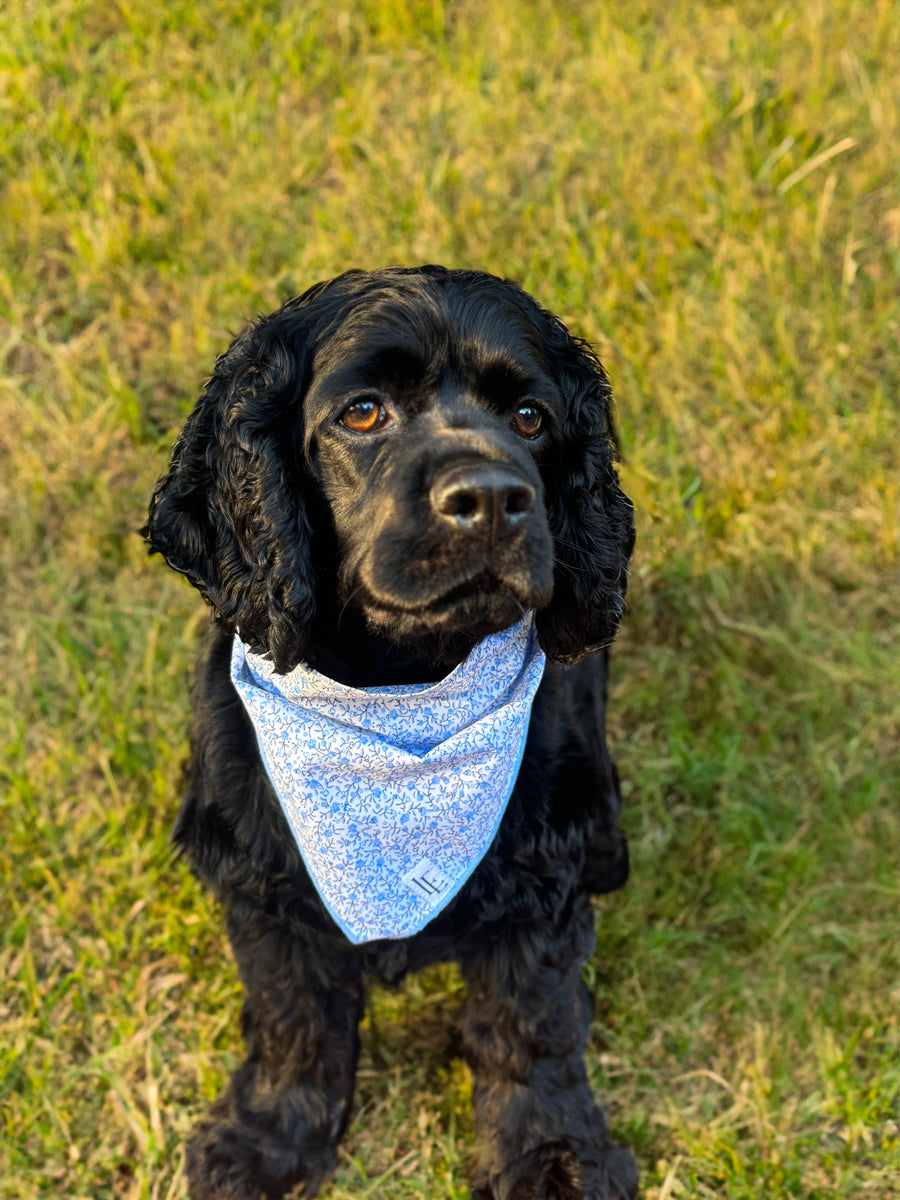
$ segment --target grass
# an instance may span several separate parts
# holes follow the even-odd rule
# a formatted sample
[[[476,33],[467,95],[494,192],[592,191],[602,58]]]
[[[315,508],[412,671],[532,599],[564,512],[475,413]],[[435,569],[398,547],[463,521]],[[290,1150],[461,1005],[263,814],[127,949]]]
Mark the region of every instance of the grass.
[[[514,276],[598,347],[618,391],[626,486],[638,502],[640,531],[627,621],[615,661],[612,734],[625,785],[634,870],[628,888],[598,905],[599,946],[588,972],[597,1000],[589,1067],[618,1137],[639,1154],[646,1199],[900,1196],[900,995],[897,924],[900,451],[900,222],[897,4],[886,0],[719,3],[382,0],[188,2],[25,0],[0,7],[0,573],[3,594],[0,801],[0,1194],[5,1198],[184,1198],[180,1151],[187,1130],[239,1058],[238,991],[217,913],[168,848],[185,746],[188,676],[204,614],[191,591],[145,555],[135,532],[175,431],[215,356],[250,315],[350,265],[436,261]],[[328,1198],[464,1197],[471,1130],[470,1079],[447,1045],[461,984],[443,967],[369,1003],[356,1112]]]

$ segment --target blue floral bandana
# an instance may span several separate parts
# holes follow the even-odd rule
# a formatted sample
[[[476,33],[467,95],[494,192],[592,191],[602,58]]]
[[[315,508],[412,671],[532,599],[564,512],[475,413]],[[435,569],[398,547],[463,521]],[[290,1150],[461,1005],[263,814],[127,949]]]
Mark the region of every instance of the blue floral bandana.
[[[352,943],[410,936],[423,928],[462,887],[489,848],[509,800],[521,762],[533,703],[546,660],[537,643],[532,612],[515,626],[485,638],[449,676],[434,684],[356,689],[331,680],[301,663],[286,675],[277,675],[270,660],[254,653],[236,635],[230,674],[255,728],[264,764],[315,886],[333,918]]]

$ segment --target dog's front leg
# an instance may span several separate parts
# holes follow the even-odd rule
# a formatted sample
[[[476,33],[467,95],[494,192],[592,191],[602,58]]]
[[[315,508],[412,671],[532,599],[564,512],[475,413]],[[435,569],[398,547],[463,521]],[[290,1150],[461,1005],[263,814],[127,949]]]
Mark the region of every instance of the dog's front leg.
[[[593,945],[593,919],[587,896],[576,897],[572,914],[556,930],[511,924],[490,944],[483,944],[460,963],[469,989],[463,1032],[466,1059],[474,1072],[473,1107],[480,1149],[473,1195],[474,1200],[627,1200],[637,1193],[637,1175],[631,1154],[610,1142],[606,1121],[590,1090],[583,1058],[590,1021],[590,999],[579,973]]]
[[[229,913],[229,932],[246,991],[241,1023],[248,1056],[193,1134],[187,1149],[187,1170],[191,1200],[273,1200],[301,1184],[303,1197],[313,1197],[334,1169],[337,1145],[348,1119],[358,1053],[358,1027],[363,1001],[362,981],[351,954],[317,951],[265,916],[237,918]]]

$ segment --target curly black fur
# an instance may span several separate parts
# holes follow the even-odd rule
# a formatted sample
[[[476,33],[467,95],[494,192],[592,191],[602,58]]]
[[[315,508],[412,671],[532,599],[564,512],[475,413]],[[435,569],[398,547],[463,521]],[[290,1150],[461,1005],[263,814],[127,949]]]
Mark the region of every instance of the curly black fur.
[[[351,1104],[365,975],[396,983],[408,971],[453,957],[468,985],[462,1048],[474,1074],[473,1100],[479,1145],[473,1195],[480,1200],[611,1200],[635,1195],[636,1175],[630,1155],[612,1144],[588,1085],[583,1058],[591,1007],[579,973],[594,944],[589,894],[617,889],[628,876],[627,848],[617,826],[620,790],[604,735],[607,652],[621,618],[633,531],[631,506],[617,485],[609,383],[593,352],[516,285],[481,273],[425,267],[349,273],[317,286],[244,331],[219,360],[154,493],[146,532],[150,545],[204,594],[215,617],[194,687],[195,717],[188,785],[174,839],[221,902],[246,993],[242,1023],[248,1056],[189,1141],[187,1167],[193,1200],[279,1197],[294,1187],[311,1197],[331,1173]],[[417,936],[353,946],[336,927],[312,884],[261,763],[253,730],[228,677],[233,631],[285,671],[301,660],[352,686],[434,680],[458,663],[479,638],[513,623],[526,608],[536,608],[540,641],[550,661],[536,699],[520,774],[493,845],[461,892]],[[355,404],[379,419],[370,432],[348,429],[347,410]]]

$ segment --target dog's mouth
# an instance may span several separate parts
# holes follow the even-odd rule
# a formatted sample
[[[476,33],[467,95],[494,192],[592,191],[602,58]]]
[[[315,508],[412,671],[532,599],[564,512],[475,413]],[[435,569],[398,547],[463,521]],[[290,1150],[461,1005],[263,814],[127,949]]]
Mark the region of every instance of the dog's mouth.
[[[490,572],[485,571],[437,595],[416,601],[378,595],[364,587],[357,589],[352,601],[363,613],[375,631],[396,641],[405,641],[432,634],[461,633],[477,640],[506,628],[520,619],[528,609],[541,607],[549,602],[552,588],[536,591],[525,587],[517,581],[498,579]]]

